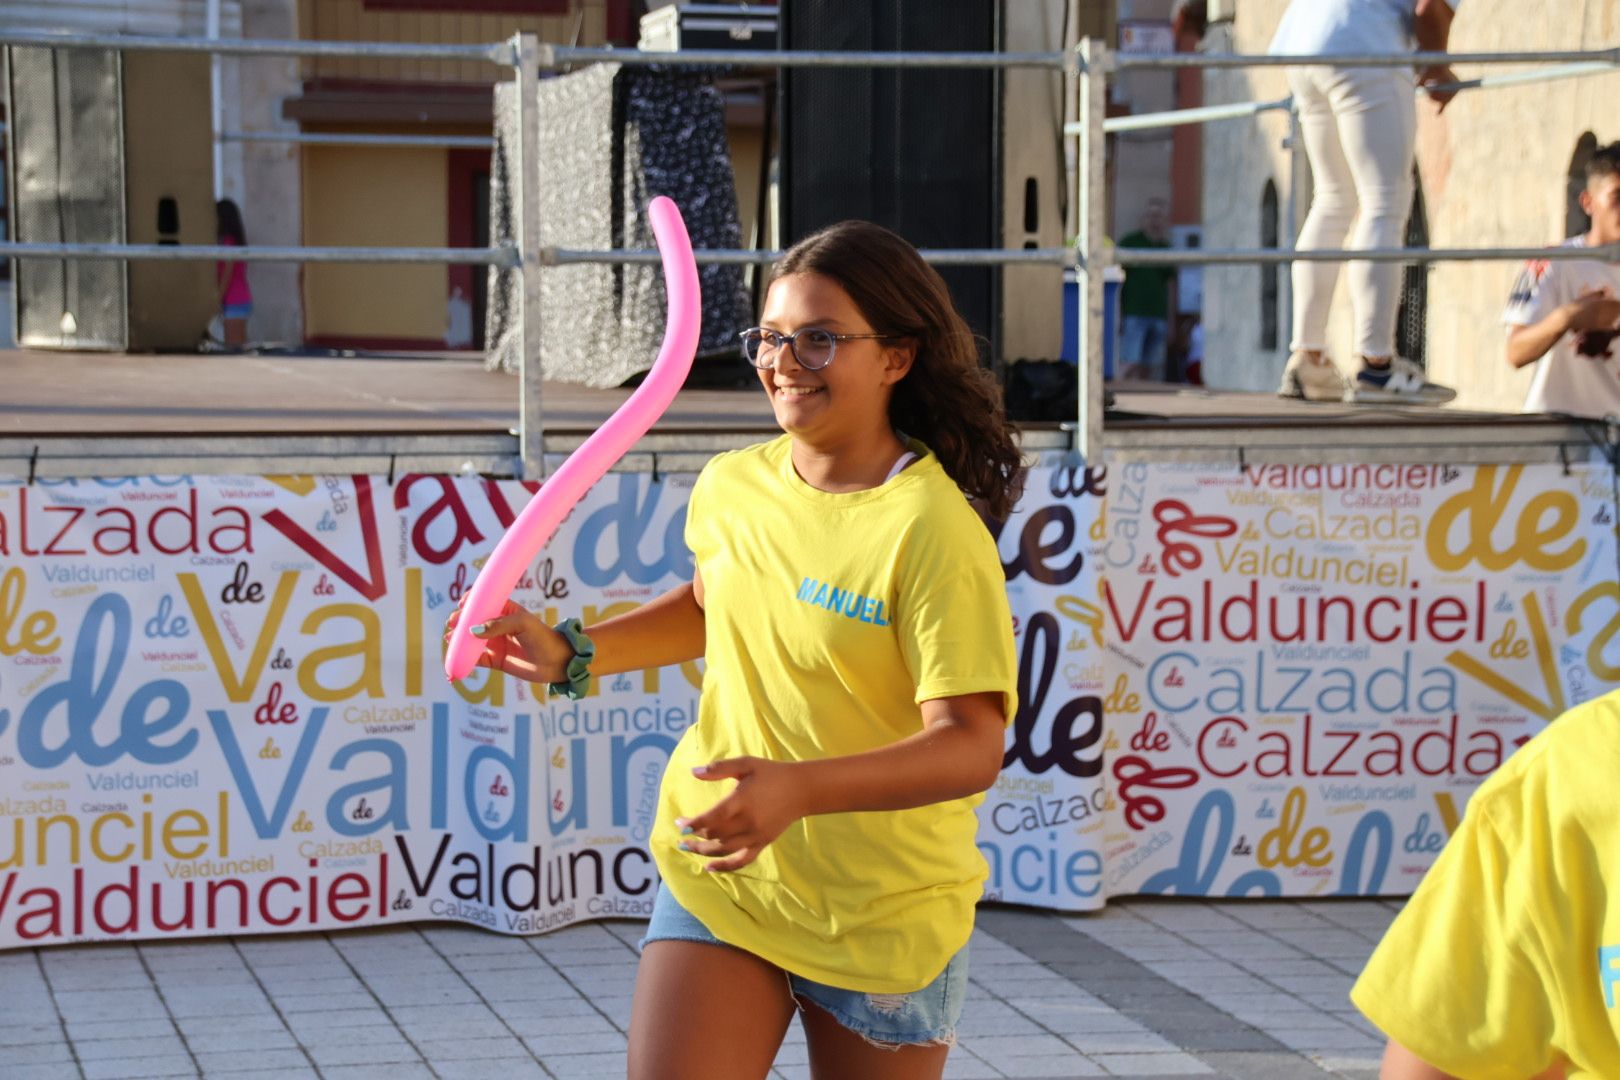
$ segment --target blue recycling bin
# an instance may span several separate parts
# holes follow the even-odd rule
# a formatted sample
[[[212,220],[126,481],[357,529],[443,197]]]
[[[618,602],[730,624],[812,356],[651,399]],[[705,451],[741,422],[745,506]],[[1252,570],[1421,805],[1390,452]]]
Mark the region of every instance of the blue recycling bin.
[[[1120,328],[1119,309],[1119,294],[1124,278],[1123,271],[1117,267],[1110,266],[1104,270],[1104,323],[1103,332],[1104,346],[1103,367],[1105,379],[1112,379],[1114,375]],[[1079,286],[1075,270],[1067,268],[1064,272],[1063,295],[1063,329],[1062,358],[1071,363],[1078,363],[1078,323]]]

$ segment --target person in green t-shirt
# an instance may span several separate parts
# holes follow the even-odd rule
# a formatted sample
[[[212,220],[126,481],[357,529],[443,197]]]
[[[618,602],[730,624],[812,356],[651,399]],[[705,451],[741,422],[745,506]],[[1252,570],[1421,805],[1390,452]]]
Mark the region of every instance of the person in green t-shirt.
[[[1176,278],[1173,268],[1128,267],[1121,293],[1122,335],[1121,342],[1122,378],[1163,381],[1166,375],[1166,361],[1172,284]],[[1141,227],[1125,236],[1118,244],[1118,248],[1166,249],[1170,247],[1168,239],[1168,205],[1161,197],[1149,199],[1141,218]]]

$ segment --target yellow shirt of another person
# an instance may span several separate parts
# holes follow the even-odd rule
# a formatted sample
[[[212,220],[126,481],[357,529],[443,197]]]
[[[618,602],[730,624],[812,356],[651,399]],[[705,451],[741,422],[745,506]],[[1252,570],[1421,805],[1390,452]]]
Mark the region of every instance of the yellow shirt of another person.
[[[1620,820],[1613,789],[1620,770],[1620,695],[1619,691],[1571,709],[1515,753],[1469,800],[1464,820],[1378,947],[1352,991],[1352,1000],[1375,1025],[1431,1065],[1467,1080],[1526,1080],[1565,1057],[1571,1078],[1620,1078]]]
[[[915,442],[921,458],[878,488],[843,494],[819,492],[796,475],[788,437],[714,458],[697,480],[688,507],[686,538],[705,586],[706,666],[697,721],[682,737],[667,766],[650,847],[673,896],[718,938],[814,982],[870,993],[909,993],[930,984],[968,940],[988,867],[975,846],[979,795],[901,811],[815,815],[795,822],[751,864],[733,873],[706,873],[708,858],[681,851],[673,819],[701,814],[733,789],[733,781],[699,781],[691,767],[738,755],[799,762],[879,749],[922,731],[922,701],[985,691],[1002,693],[1009,720],[1015,708],[1017,665],[1003,570],[991,535],[934,456]]]

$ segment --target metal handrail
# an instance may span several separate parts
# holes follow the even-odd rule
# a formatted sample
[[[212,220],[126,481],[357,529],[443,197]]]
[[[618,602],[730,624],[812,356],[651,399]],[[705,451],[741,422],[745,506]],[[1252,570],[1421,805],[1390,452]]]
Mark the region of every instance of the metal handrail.
[[[1107,118],[1104,123],[1105,133],[1111,134],[1245,118],[1268,111],[1293,109],[1292,95],[1274,101],[1234,103]],[[1420,87],[1415,91],[1421,96],[1474,90],[1538,84],[1572,78],[1613,73],[1619,70],[1613,61],[1575,63],[1522,72],[1490,76]],[[1077,135],[1081,129],[1079,123],[1068,123],[1063,128],[1064,135]]]
[[[1266,67],[1308,67],[1423,68],[1465,64],[1494,64],[1599,62],[1620,65],[1620,47],[1600,50],[1534,51],[1483,53],[1417,52],[1397,54],[1233,54],[1217,53],[1115,54],[1111,62],[1114,70],[1211,69]]]
[[[197,52],[216,55],[271,56],[485,62],[510,67],[516,64],[512,42],[472,45],[268,39],[240,39],[81,33],[77,32],[4,29],[0,31],[0,44],[57,48],[88,48],[130,51]]]
[[[1039,249],[919,249],[919,254],[930,264],[946,266],[1045,265],[1072,266],[1076,256],[1073,248],[1043,248]],[[599,250],[543,248],[540,255],[542,265],[623,264],[657,265],[660,261],[659,253],[654,250],[612,249]],[[706,249],[694,251],[695,260],[701,264],[742,265],[770,265],[785,255],[784,251],[736,249]]]
[[[103,259],[151,261],[193,261],[350,263],[358,262],[481,265],[509,268],[520,267],[522,260],[516,247],[469,248],[246,246],[241,245],[0,242],[0,258]]]
[[[481,136],[365,134],[284,132],[221,132],[218,137],[221,141],[248,143],[254,142],[303,145],[492,149],[496,141],[492,137]]]
[[[1237,103],[1225,105],[1216,105],[1108,118],[1104,122],[1104,133],[1109,134],[1205,123],[1219,120],[1244,118],[1269,111],[1291,109],[1294,99],[1290,96],[1273,101]],[[1077,122],[1063,125],[1064,135],[1079,135],[1082,125]]]
[[[1296,262],[1357,262],[1426,264],[1447,261],[1520,261],[1527,260],[1572,261],[1586,260],[1620,262],[1620,243],[1595,247],[1557,247],[1535,246],[1484,248],[1385,248],[1353,249],[1202,249],[1196,248],[1157,250],[1134,248],[1117,248],[1110,261],[1122,267],[1148,267],[1171,268],[1186,265],[1269,265]]]
[[[597,62],[642,66],[662,65],[676,67],[701,66],[788,68],[895,68],[899,67],[989,69],[1024,68],[1077,69],[1075,54],[1067,52],[1018,52],[861,51],[685,50],[678,52],[656,52],[605,47],[542,46],[542,67],[556,68]]]

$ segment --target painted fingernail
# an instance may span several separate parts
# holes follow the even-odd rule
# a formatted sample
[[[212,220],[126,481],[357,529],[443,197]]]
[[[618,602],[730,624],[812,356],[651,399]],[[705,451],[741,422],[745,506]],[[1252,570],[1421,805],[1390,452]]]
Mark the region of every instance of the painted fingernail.
[[[687,852],[691,852],[692,849],[687,843],[683,842],[678,845],[678,850]]]
[[[487,630],[488,622],[484,623],[481,623],[471,627],[470,632],[475,635],[483,634]]]
[[[690,835],[695,831],[689,826],[682,826],[680,830],[680,835]]]

